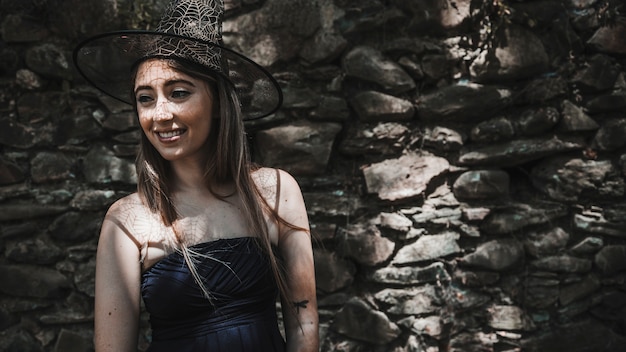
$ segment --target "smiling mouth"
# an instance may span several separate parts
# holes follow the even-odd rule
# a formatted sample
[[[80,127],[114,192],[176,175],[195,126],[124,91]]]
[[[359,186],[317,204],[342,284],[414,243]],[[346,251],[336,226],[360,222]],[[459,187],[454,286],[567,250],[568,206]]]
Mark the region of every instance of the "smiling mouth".
[[[160,138],[167,139],[179,136],[184,133],[184,130],[172,130],[174,131],[158,132],[157,133],[157,134]]]

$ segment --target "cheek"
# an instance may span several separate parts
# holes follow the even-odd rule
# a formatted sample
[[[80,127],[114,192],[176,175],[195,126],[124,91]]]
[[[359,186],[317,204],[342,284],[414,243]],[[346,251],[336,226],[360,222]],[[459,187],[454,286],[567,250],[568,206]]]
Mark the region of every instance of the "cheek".
[[[149,131],[151,129],[152,123],[152,119],[149,118],[145,113],[139,112],[137,114],[140,127],[145,131]]]

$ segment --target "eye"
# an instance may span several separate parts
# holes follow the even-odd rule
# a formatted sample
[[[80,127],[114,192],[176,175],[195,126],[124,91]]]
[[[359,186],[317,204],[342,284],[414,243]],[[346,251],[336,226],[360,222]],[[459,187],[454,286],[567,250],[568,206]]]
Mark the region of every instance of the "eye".
[[[143,104],[145,104],[153,100],[151,96],[147,95],[138,95],[136,99],[138,103]]]
[[[183,90],[174,90],[171,95],[172,95],[173,98],[177,99],[184,98],[190,95],[190,92]]]

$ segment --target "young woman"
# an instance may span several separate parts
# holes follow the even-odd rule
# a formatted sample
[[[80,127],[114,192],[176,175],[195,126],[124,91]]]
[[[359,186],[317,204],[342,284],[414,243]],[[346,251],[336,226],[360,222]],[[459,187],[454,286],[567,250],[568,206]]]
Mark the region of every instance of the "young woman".
[[[285,171],[256,167],[250,162],[244,134],[243,119],[264,117],[280,105],[280,90],[271,76],[244,57],[219,46],[221,3],[207,0],[174,0],[156,32],[120,32],[99,36],[79,45],[74,56],[79,72],[105,92],[126,102],[129,95],[137,113],[142,133],[140,151],[137,158],[138,192],[116,201],[108,211],[102,225],[96,261],[95,340],[96,351],[136,351],[141,300],[150,314],[152,341],[148,351],[318,351],[318,325],[313,258],[306,210],[297,182]],[[195,33],[191,36],[180,31],[207,19],[211,39]],[[286,343],[277,325],[276,299],[281,297]],[[259,86],[265,88],[260,104],[252,105]],[[116,63],[111,66],[98,56],[104,53]],[[118,80],[125,76],[130,83],[131,92]],[[140,48],[130,56],[131,48]],[[195,12],[206,16],[194,17]]]

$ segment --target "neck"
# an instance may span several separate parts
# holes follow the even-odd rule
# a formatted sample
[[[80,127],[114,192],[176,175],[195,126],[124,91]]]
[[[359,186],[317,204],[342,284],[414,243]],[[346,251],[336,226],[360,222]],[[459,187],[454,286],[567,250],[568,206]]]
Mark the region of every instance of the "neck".
[[[193,160],[186,159],[182,160],[170,161],[173,180],[173,187],[172,191],[176,192],[195,191],[206,188],[205,184],[203,163],[198,160]]]

